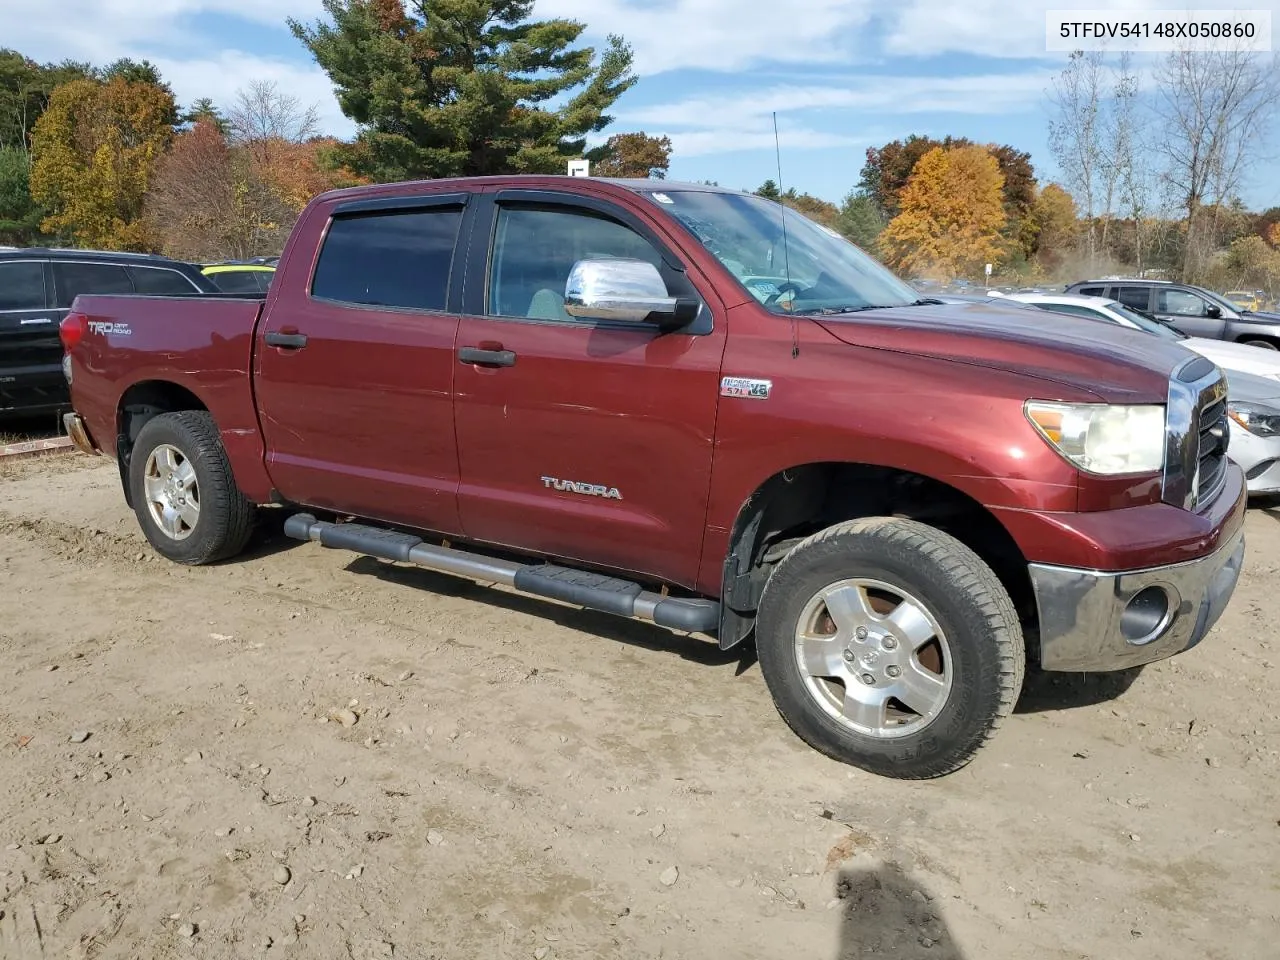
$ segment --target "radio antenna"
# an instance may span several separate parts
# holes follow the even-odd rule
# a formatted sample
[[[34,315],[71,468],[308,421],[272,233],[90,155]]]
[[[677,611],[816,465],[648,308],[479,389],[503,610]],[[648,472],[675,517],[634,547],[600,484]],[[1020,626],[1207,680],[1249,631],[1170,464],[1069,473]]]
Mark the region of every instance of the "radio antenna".
[[[786,284],[791,290],[793,300],[796,292],[791,283],[789,268],[789,247],[787,234],[785,194],[783,183],[780,150],[780,141],[778,130],[776,110],[772,113],[773,129],[775,137],[775,147],[778,189],[782,208],[781,218],[784,260],[784,273]],[[797,358],[799,353],[798,340],[797,319],[793,310],[791,310],[791,324],[792,358]]]

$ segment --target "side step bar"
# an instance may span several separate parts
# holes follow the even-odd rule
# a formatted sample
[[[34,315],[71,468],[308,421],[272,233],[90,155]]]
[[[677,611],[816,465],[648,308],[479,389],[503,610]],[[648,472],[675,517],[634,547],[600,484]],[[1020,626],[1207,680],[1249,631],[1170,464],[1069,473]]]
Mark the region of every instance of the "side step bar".
[[[301,513],[287,518],[283,532],[292,539],[320,542],[323,546],[348,550],[390,561],[411,563],[425,568],[479,581],[503,583],[520,591],[626,617],[643,619],[679,631],[714,633],[719,626],[720,604],[708,599],[675,599],[644,590],[639,584],[601,574],[549,564],[524,564],[487,557],[452,548],[432,545],[411,534],[354,523],[334,523],[319,521],[311,514]]]

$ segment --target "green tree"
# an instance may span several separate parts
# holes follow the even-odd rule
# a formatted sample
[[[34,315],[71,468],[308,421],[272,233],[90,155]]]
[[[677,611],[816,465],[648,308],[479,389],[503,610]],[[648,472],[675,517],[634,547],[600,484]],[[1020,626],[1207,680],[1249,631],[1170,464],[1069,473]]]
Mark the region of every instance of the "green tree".
[[[29,154],[25,149],[15,146],[0,147],[0,244],[23,246],[31,245],[41,238],[40,226],[44,213],[31,197],[29,181],[30,177]]]
[[[664,179],[669,167],[672,146],[669,136],[653,137],[641,132],[616,134],[611,136],[604,145],[586,155],[593,162],[592,173],[603,177]]]
[[[771,179],[767,179],[755,192],[756,195],[770,200],[779,201],[781,198],[781,193],[776,182]]]
[[[32,133],[31,195],[49,211],[41,227],[49,233],[70,238],[80,245],[144,251],[150,247],[143,219],[143,205],[153,171],[173,135],[172,118],[177,114],[173,98],[166,89],[149,83],[135,83],[119,77],[107,83],[80,79],[58,87]]]
[[[846,196],[839,213],[836,228],[841,234],[868,252],[876,252],[878,239],[886,224],[885,220],[878,206],[870,196],[855,191]]]
[[[585,25],[566,19],[530,20],[534,0],[323,0],[328,19],[308,25],[290,19],[290,27],[332,79],[341,109],[360,126],[356,143],[341,150],[340,160],[357,172],[378,180],[526,172],[563,172],[567,159],[583,155],[587,135],[603,130],[613,119],[605,112],[633,83],[631,50],[620,37],[612,36],[598,58],[593,48],[575,46]]]
[[[179,123],[189,129],[201,122],[211,123],[224,137],[229,131],[228,120],[215,105],[212,99],[206,97],[198,99],[179,116]]]

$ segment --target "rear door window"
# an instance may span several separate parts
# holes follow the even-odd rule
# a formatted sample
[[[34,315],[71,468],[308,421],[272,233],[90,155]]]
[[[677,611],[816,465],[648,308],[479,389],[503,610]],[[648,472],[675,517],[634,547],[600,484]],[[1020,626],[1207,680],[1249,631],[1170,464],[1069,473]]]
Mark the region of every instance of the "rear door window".
[[[445,308],[455,246],[462,215],[461,207],[435,207],[340,216],[332,219],[316,268],[312,286],[312,296],[346,303],[439,311]]]
[[[195,284],[176,270],[154,267],[131,266],[129,270],[137,293],[145,295],[171,295],[188,294],[199,291]]]
[[[134,294],[134,287],[124,267],[117,264],[81,262],[66,262],[54,261],[53,267],[57,293],[57,307],[69,309],[76,296],[83,294]]]
[[[0,263],[0,311],[42,310],[46,308],[46,296],[45,279],[43,263],[39,261],[13,261]]]
[[[1120,286],[1115,288],[1114,299],[1128,307],[1138,310],[1150,311],[1151,290],[1149,287],[1131,286]]]

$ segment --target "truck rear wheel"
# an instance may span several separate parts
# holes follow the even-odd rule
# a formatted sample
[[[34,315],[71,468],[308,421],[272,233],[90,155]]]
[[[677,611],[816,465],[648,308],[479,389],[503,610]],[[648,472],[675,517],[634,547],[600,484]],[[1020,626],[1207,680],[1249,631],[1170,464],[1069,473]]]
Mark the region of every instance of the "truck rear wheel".
[[[779,712],[797,735],[826,755],[884,776],[914,780],[942,776],[965,765],[1011,711],[1022,686],[1026,657],[1019,620],[1010,598],[993,572],[974,552],[953,537],[918,522],[894,518],[867,518],[835,525],[802,541],[777,565],[764,590],[755,630],[761,669]]]
[[[146,423],[139,434],[130,458],[129,481],[134,508],[145,537],[158,552],[172,561],[190,565],[202,565],[225,559],[242,551],[253,531],[255,508],[238,489],[212,417],[203,410],[161,414]]]

